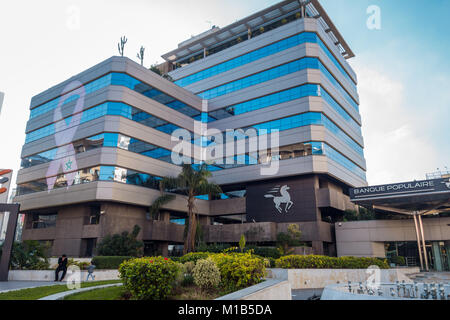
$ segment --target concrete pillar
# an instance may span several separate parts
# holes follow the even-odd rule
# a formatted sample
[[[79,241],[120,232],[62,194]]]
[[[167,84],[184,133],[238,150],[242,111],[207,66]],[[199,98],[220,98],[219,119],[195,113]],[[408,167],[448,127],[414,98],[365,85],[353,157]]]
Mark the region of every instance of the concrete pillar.
[[[432,245],[432,249],[434,260],[434,267],[435,271],[442,272],[443,270],[443,262],[441,258],[441,251],[440,247],[439,242],[433,242]]]
[[[445,243],[445,247],[447,258],[447,270],[445,271],[450,271],[450,241],[446,241]]]
[[[198,223],[203,226],[206,225],[210,225],[211,223],[211,217],[207,216],[199,216],[198,219]]]
[[[162,212],[160,215],[160,220],[165,222],[170,223],[170,216],[171,216],[169,212]]]
[[[316,255],[324,255],[324,251],[323,242],[321,241],[312,241],[312,245],[313,253]]]

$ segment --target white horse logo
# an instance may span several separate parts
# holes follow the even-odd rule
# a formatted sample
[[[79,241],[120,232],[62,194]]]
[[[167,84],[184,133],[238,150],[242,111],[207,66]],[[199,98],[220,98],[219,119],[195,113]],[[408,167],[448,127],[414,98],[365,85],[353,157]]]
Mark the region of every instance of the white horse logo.
[[[448,182],[443,182],[443,184],[445,184],[448,189],[450,189],[450,178]]]
[[[272,198],[274,199],[275,207],[278,211],[279,213],[283,213],[283,208],[282,210],[281,204],[286,204],[284,212],[287,214],[294,204],[291,200],[291,197],[288,191],[291,188],[286,185],[282,186],[281,188],[278,186],[272,189],[272,190],[268,192],[270,193],[265,195],[265,198]],[[277,197],[273,194],[277,194],[280,193],[282,197]]]

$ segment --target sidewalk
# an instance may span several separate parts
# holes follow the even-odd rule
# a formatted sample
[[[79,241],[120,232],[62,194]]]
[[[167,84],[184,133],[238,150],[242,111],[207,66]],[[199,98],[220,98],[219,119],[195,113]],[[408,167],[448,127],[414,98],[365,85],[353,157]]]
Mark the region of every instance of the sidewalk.
[[[15,290],[23,289],[28,288],[32,288],[45,286],[60,285],[65,283],[58,282],[47,282],[25,281],[9,281],[7,282],[0,282],[0,293]]]

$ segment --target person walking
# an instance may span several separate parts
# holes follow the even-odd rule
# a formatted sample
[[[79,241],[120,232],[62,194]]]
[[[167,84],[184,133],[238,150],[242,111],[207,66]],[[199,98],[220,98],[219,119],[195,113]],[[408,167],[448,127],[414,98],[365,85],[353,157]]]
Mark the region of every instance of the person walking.
[[[91,260],[91,264],[88,266],[87,271],[88,269],[88,273],[86,281],[89,281],[90,276],[94,282],[95,280],[95,275],[93,274],[96,267]]]
[[[55,272],[55,282],[59,281],[62,282],[67,272],[67,268],[68,260],[66,255],[64,253],[58,260],[58,266]],[[60,279],[58,281],[59,275],[59,274],[62,270],[63,272],[63,273]]]

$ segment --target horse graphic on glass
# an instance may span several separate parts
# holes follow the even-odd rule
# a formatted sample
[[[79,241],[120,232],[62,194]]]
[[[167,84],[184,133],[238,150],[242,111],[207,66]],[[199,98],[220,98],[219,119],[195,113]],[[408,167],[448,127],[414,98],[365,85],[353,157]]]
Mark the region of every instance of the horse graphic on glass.
[[[285,185],[280,188],[280,186],[276,186],[271,190],[263,197],[268,198],[273,198],[274,203],[276,208],[281,215],[283,212],[282,204],[286,204],[284,210],[285,214],[286,212],[287,214],[294,204],[291,200],[291,197],[288,191],[290,187],[286,185]],[[274,196],[277,194],[281,194],[281,196]]]
[[[448,189],[450,189],[450,177],[449,180],[442,183],[445,184]]]

